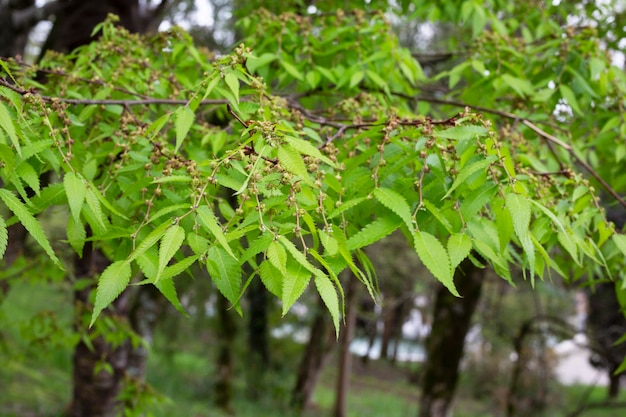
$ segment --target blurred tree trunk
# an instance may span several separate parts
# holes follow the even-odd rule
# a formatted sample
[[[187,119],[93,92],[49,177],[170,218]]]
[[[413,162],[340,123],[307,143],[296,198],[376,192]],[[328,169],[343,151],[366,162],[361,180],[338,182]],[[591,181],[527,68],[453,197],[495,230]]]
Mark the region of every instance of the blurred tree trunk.
[[[252,400],[257,400],[262,392],[270,358],[268,332],[268,300],[267,293],[260,279],[255,279],[250,284],[246,293],[249,305],[248,320],[248,346],[247,389],[248,397]]]
[[[233,346],[236,335],[236,323],[234,319],[235,312],[230,309],[230,305],[227,299],[220,293],[218,293],[217,300],[217,342],[218,346],[217,363],[217,371],[215,387],[215,401],[217,406],[229,414],[233,414],[232,403],[233,382],[234,366],[234,357]]]
[[[85,288],[74,290],[75,306],[77,313],[76,331],[83,336],[75,348],[72,359],[73,367],[73,392],[72,401],[67,411],[71,417],[114,417],[117,413],[118,404],[117,399],[130,355],[131,346],[128,341],[122,343],[117,346],[106,340],[104,335],[98,334],[93,329],[87,330],[87,325],[92,310],[92,306],[89,301],[89,295],[93,287],[90,285]],[[93,281],[96,276],[104,270],[109,263],[108,259],[98,250],[92,248],[91,243],[87,241],[83,259],[76,259],[75,266],[75,274],[77,279],[87,279]],[[123,321],[128,314],[129,292],[125,291],[114,302],[109,308],[102,312],[100,320],[112,319],[113,323]]]
[[[317,305],[310,332],[309,342],[308,342],[299,367],[296,383],[292,393],[290,402],[292,407],[298,411],[304,410],[310,403],[312,395],[324,363],[334,344],[334,336],[332,326],[329,320],[328,313],[320,298]]]
[[[340,335],[340,348],[338,364],[338,372],[335,404],[333,417],[346,417],[347,413],[347,396],[349,388],[352,369],[352,355],[349,348],[354,335],[357,313],[356,309],[357,291],[357,280],[350,270],[346,268],[344,284],[346,288],[345,299],[345,323]]]
[[[459,374],[459,365],[463,355],[465,339],[470,327],[472,317],[480,297],[484,276],[483,270],[475,266],[470,260],[466,258],[456,270],[454,282],[461,298],[455,297],[441,284],[437,291],[433,315],[433,325],[426,344],[426,360],[424,366],[422,380],[422,392],[419,417],[448,417],[451,405],[455,392]]]

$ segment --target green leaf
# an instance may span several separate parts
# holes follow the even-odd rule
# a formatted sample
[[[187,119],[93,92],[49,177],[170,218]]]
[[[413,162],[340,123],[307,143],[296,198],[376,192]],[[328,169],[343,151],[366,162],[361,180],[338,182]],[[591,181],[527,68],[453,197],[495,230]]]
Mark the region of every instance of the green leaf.
[[[278,148],[277,155],[279,161],[284,168],[293,174],[298,176],[301,180],[308,184],[313,184],[303,160],[299,152],[290,145],[284,144]]]
[[[284,236],[280,235],[278,239],[289,253],[290,253],[295,260],[303,266],[310,272],[316,273],[320,271],[312,265],[307,259],[305,255],[288,239]]]
[[[78,223],[73,217],[69,217],[66,231],[68,240],[70,244],[76,253],[81,257],[83,252],[84,245],[87,237],[85,228],[83,224],[79,219]]]
[[[497,158],[495,155],[491,155],[486,158],[465,166],[463,168],[459,173],[447,193],[442,198],[442,200],[450,196],[453,191],[458,187],[464,183],[471,175],[479,171],[483,171],[487,169]]]
[[[158,276],[154,283],[155,285],[165,280],[170,280],[175,277],[186,271],[199,259],[199,255],[192,255],[181,260],[172,265],[165,267],[160,276],[159,280]]]
[[[434,236],[426,232],[416,231],[413,236],[414,238],[414,247],[422,262],[433,275],[438,280],[454,295],[458,297],[460,296],[455,287],[453,279],[454,272],[451,266],[449,255],[439,240]]]
[[[286,274],[287,254],[284,248],[280,243],[276,241],[272,241],[272,242],[267,249],[266,255],[271,264],[275,266],[278,270],[284,274]]]
[[[248,247],[241,256],[239,261],[241,266],[250,259],[256,255],[266,250],[269,246],[274,240],[272,233],[264,233],[250,243]]]
[[[559,86],[559,90],[563,99],[565,99],[567,103],[577,115],[583,116],[583,113],[581,109],[574,93],[568,86],[562,84]]]
[[[176,109],[174,113],[174,120],[176,136],[176,141],[175,152],[178,152],[194,121],[195,115],[193,111],[187,106],[183,106]]]
[[[0,101],[0,126],[7,134],[12,143],[15,148],[17,153],[21,156],[21,149],[18,137],[16,131],[14,123],[6,106]]]
[[[158,282],[161,277],[161,274],[170,261],[177,253],[185,239],[185,232],[183,228],[177,224],[171,226],[164,234],[161,240],[159,250],[159,262],[157,275],[154,282]]]
[[[0,187],[0,198],[5,204],[15,215],[20,222],[36,241],[44,250],[49,257],[59,268],[64,269],[60,261],[54,252],[40,224],[17,197],[12,193],[6,189]]]
[[[171,279],[163,279],[158,282],[154,283],[155,286],[177,310],[183,315],[188,316],[187,312],[185,311],[178,298],[174,284],[174,281]]]
[[[507,84],[520,95],[524,97],[527,95],[531,96],[535,93],[535,89],[529,81],[513,76],[509,74],[504,74],[502,77],[503,81]]]
[[[207,230],[213,234],[219,243],[227,252],[232,258],[237,259],[230,246],[223,232],[221,227],[220,227],[214,214],[208,206],[200,206],[196,211],[199,219],[202,224]]]
[[[618,234],[617,233],[613,234],[612,239],[615,244],[625,257],[626,257],[626,235],[622,234]]]
[[[472,242],[471,238],[467,235],[463,233],[456,233],[449,236],[447,244],[447,248],[450,260],[450,264],[452,271],[456,270],[456,269],[465,258],[469,255],[472,248]]]
[[[359,84],[363,79],[365,75],[365,71],[357,71],[351,75],[349,87],[353,88]]]
[[[16,171],[21,180],[29,186],[38,196],[40,192],[40,187],[39,176],[35,170],[30,164],[26,162],[21,162],[17,168]]]
[[[87,191],[87,188],[83,180],[73,172],[69,172],[64,175],[63,183],[68,202],[73,219],[76,223],[80,223],[80,215]]]
[[[263,261],[259,267],[259,275],[262,282],[267,289],[271,293],[280,299],[284,298],[283,297],[283,277],[286,275],[282,273],[269,261]]]
[[[282,289],[280,297],[282,301],[282,315],[285,316],[293,304],[298,300],[309,284],[311,276],[311,272],[301,263],[290,260],[287,265],[287,274],[283,276],[282,283]]]
[[[368,199],[366,198],[368,197],[359,197],[347,201],[342,203],[332,211],[328,217],[330,219],[336,217],[342,213],[358,205],[362,202]]]
[[[339,246],[337,240],[331,236],[323,230],[318,230],[319,235],[322,243],[328,255],[333,256],[337,254]]]
[[[246,65],[251,74],[257,71],[257,69],[266,66],[278,58],[276,54],[272,53],[264,53],[258,57],[252,55],[247,57],[246,61]]]
[[[1,260],[4,256],[8,243],[8,232],[6,224],[3,218],[0,215],[0,258]]]
[[[87,188],[85,196],[87,203],[88,207],[92,210],[96,218],[95,219],[101,228],[106,231],[108,227],[107,226],[107,222],[101,207],[100,200],[97,193],[91,188]]]
[[[92,326],[102,310],[115,300],[123,291],[129,283],[132,271],[130,263],[125,260],[114,262],[105,269],[99,278],[96,290],[94,310],[91,317],[90,327]]]
[[[437,138],[441,138],[457,140],[473,139],[478,136],[485,136],[488,134],[488,130],[484,127],[480,126],[458,126],[443,130],[433,132],[433,136]]]
[[[375,242],[380,240],[395,231],[403,222],[395,216],[385,216],[383,217],[379,217],[371,223],[366,226],[348,239],[347,244],[348,249],[351,251],[367,246]]]
[[[295,150],[301,154],[311,156],[320,160],[327,164],[327,165],[335,167],[337,164],[321,153],[318,148],[313,145],[309,141],[289,136],[285,136],[284,138]]]
[[[404,197],[391,189],[381,187],[374,190],[373,195],[379,202],[399,216],[403,220],[409,231],[413,232],[415,228],[413,224],[413,219],[410,206],[409,205]]]
[[[166,233],[168,229],[171,225],[171,223],[167,222],[161,224],[152,231],[148,235],[145,239],[143,239],[133,252],[132,251],[127,261],[130,262],[136,259],[150,248],[154,246],[162,237]]]
[[[333,321],[337,339],[339,335],[339,318],[340,314],[339,303],[339,298],[336,289],[328,277],[324,276],[319,276],[315,275],[314,281],[319,294],[330,313]]]
[[[515,233],[518,238],[528,260],[531,274],[531,282],[534,278],[535,254],[535,249],[529,234],[529,228],[531,216],[531,204],[528,198],[518,194],[510,193],[505,196],[506,207],[511,216]]]
[[[241,307],[237,302],[239,298],[241,286],[241,269],[237,261],[221,247],[214,246],[209,249],[207,256],[207,269],[218,290],[233,304],[237,312],[241,315],[242,313]]]
[[[304,78],[301,72],[292,64],[283,59],[279,61],[281,65],[285,70],[286,72],[296,79],[300,81],[304,81]]]
[[[226,74],[224,79],[226,84],[233,93],[234,97],[237,102],[239,102],[239,80],[235,74],[231,72],[231,73]]]

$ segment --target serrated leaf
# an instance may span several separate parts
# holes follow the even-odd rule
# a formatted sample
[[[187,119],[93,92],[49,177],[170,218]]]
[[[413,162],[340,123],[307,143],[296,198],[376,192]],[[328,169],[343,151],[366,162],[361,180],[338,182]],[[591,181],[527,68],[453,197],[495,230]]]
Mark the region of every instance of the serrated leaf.
[[[187,106],[183,106],[178,108],[174,113],[174,121],[176,136],[176,141],[175,152],[178,152],[194,121],[195,115],[193,111]]]
[[[230,246],[214,214],[208,206],[200,206],[196,211],[199,219],[203,226],[216,238],[219,243],[227,252],[232,258],[237,259]]]
[[[248,247],[241,256],[239,261],[241,266],[250,259],[260,253],[266,250],[273,241],[274,239],[272,233],[264,233],[254,240]]]
[[[369,245],[380,240],[393,232],[402,224],[401,220],[394,216],[385,216],[383,217],[379,217],[349,238],[346,244],[349,250],[352,251]]]
[[[229,88],[233,93],[234,97],[237,102],[239,102],[239,80],[236,75],[231,72],[231,73],[226,74],[224,78],[225,82]]]
[[[322,243],[328,255],[333,256],[338,253],[338,243],[336,239],[328,234],[323,230],[318,230],[319,235]]]
[[[331,219],[348,210],[358,205],[367,199],[366,197],[358,197],[344,202],[332,211],[328,217],[330,219]]]
[[[515,233],[518,238],[529,263],[529,267],[531,274],[531,282],[534,278],[535,250],[529,235],[529,228],[531,216],[531,204],[529,199],[519,194],[510,193],[505,196],[505,201],[506,207],[510,214],[513,222],[513,226]]]
[[[580,107],[577,99],[573,91],[567,86],[562,83],[559,87],[559,90],[563,99],[565,99],[567,103],[577,115],[583,116],[583,113]]]
[[[266,254],[269,261],[280,271],[284,274],[286,274],[287,254],[284,248],[281,244],[276,241],[272,241],[272,242],[267,249]]]
[[[16,171],[21,180],[29,186],[38,196],[40,192],[40,185],[39,176],[35,170],[30,164],[26,162],[21,162],[17,168]]]
[[[123,291],[129,283],[132,271],[130,263],[125,260],[114,262],[105,269],[99,278],[96,290],[94,309],[90,323],[90,327],[92,326],[102,310],[115,300]]]
[[[414,228],[412,216],[410,207],[403,196],[392,190],[387,188],[380,187],[375,189],[373,193],[374,197],[382,204],[401,218],[404,222],[410,232],[413,232]]]
[[[337,164],[321,153],[318,148],[313,145],[309,141],[289,136],[285,136],[285,140],[298,152],[305,155],[311,156],[322,161],[327,165],[335,167]]]
[[[458,297],[460,296],[455,287],[453,279],[454,274],[447,251],[438,239],[434,236],[426,232],[420,231],[416,231],[413,236],[414,240],[414,247],[422,262],[433,275],[438,280],[454,295]]]
[[[5,222],[3,218],[0,216],[0,258],[1,260],[4,256],[8,243],[8,230]]]
[[[300,153],[290,145],[284,144],[278,148],[277,154],[280,164],[287,170],[293,174],[298,176],[301,180],[308,184],[312,184],[312,181]]]
[[[145,239],[144,238],[130,255],[127,261],[130,262],[136,259],[150,248],[157,244],[157,243],[167,231],[171,223],[167,222],[162,224],[157,227],[151,232],[148,235]]]
[[[626,235],[620,234],[615,233],[614,235],[613,233],[612,239],[615,244],[625,257],[626,257]]]
[[[477,172],[482,170],[486,170],[498,157],[491,155],[486,158],[482,160],[473,163],[469,165],[464,166],[459,173],[447,193],[442,198],[442,200],[450,196],[450,195],[456,188],[462,184],[473,174]]]
[[[67,226],[66,231],[68,240],[70,244],[79,257],[82,257],[83,250],[86,238],[86,232],[85,228],[83,224],[79,219],[78,223],[73,217],[69,217]]]
[[[242,314],[241,306],[236,302],[239,298],[241,286],[241,269],[238,263],[223,247],[214,246],[209,249],[207,256],[207,269],[218,290],[231,302],[238,313]]]
[[[158,249],[155,247],[151,247],[143,253],[137,257],[136,261],[141,271],[146,278],[146,282],[154,283],[158,270]],[[145,282],[143,280],[140,284]]]
[[[161,274],[170,261],[177,253],[185,239],[185,232],[183,228],[177,224],[171,226],[165,233],[161,239],[159,250],[159,262],[157,274],[154,282],[158,282]]]
[[[194,232],[187,234],[187,241],[189,246],[195,254],[199,255],[205,252],[209,247],[209,240],[201,236]]]
[[[185,311],[178,298],[175,287],[173,279],[163,279],[160,281],[155,283],[154,285],[179,312],[184,315],[188,316],[187,312]]]
[[[16,151],[20,156],[22,155],[19,141],[13,121],[7,108],[1,101],[0,103],[0,126],[7,134]]]
[[[291,258],[287,266],[287,274],[283,276],[281,297],[282,303],[282,315],[285,316],[291,307],[300,297],[309,284],[311,276],[311,272],[302,263],[296,262],[295,263]]]
[[[472,242],[471,238],[467,235],[462,233],[456,233],[449,236],[448,240],[447,245],[448,254],[450,259],[450,265],[453,273],[463,260],[469,255],[472,248]]]
[[[283,278],[285,274],[281,273],[277,268],[268,261],[263,261],[259,267],[259,275],[262,282],[267,289],[271,293],[280,299],[282,299],[283,289]]]
[[[73,218],[76,223],[80,223],[80,215],[87,191],[87,188],[83,180],[77,176],[74,172],[69,172],[64,175],[63,184],[67,198],[71,213]]]
[[[315,275],[314,281],[319,294],[331,315],[337,338],[339,335],[339,318],[340,314],[338,294],[329,278],[325,276],[319,276]]]
[[[155,285],[165,280],[170,280],[175,277],[186,271],[199,259],[199,255],[192,255],[181,260],[172,265],[166,267],[161,274],[159,279],[155,280]]]
[[[6,189],[0,188],[0,198],[5,204],[15,215],[20,222],[36,241],[44,250],[49,257],[59,268],[64,269],[60,261],[54,252],[40,224],[17,197],[12,193]]]
[[[101,228],[105,231],[109,228],[108,227],[105,221],[105,217],[101,207],[100,200],[98,196],[94,190],[88,187],[85,196],[86,201],[88,206],[92,211],[95,216],[95,219],[98,223]]]
[[[297,262],[306,268],[309,272],[315,273],[319,270],[312,265],[308,260],[304,254],[288,239],[284,236],[280,235],[278,239],[284,247],[292,256]]]

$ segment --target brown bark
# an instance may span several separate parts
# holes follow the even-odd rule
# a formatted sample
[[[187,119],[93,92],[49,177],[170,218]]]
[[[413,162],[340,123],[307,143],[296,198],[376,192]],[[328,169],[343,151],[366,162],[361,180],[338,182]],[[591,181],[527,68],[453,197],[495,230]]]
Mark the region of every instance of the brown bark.
[[[252,281],[248,288],[246,293],[249,305],[248,320],[248,343],[247,392],[248,397],[252,400],[258,399],[263,392],[265,376],[269,365],[270,357],[269,347],[268,311],[268,299],[267,292],[259,278]]]
[[[472,317],[479,299],[483,282],[483,271],[466,258],[456,270],[454,279],[456,287],[462,297],[455,297],[442,285],[438,288],[434,308],[432,329],[426,344],[426,351],[427,357],[424,367],[422,379],[422,392],[419,417],[444,417],[448,415],[456,389],[459,373],[459,365],[463,355],[465,339],[470,327]]]
[[[347,398],[350,382],[350,378],[352,370],[352,355],[349,350],[350,344],[353,338],[356,322],[356,314],[357,316],[356,305],[357,281],[351,271],[347,270],[347,282],[345,298],[345,312],[346,316],[345,323],[340,335],[340,348],[338,366],[338,372],[335,403],[333,417],[346,417],[347,413]]]
[[[311,328],[309,340],[305,349],[298,371],[296,383],[292,393],[290,402],[292,407],[297,411],[301,411],[308,407],[310,403],[314,389],[318,381],[321,370],[334,343],[334,337],[331,324],[328,318],[328,314],[320,298]]]

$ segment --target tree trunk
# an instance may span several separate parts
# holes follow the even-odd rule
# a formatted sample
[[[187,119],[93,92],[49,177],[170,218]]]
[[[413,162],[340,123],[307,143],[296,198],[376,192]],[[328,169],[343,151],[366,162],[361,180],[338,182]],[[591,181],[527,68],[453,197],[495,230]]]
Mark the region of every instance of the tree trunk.
[[[230,306],[228,300],[219,292],[217,299],[217,317],[218,321],[217,330],[217,342],[218,346],[217,363],[217,371],[215,387],[215,403],[221,409],[230,414],[233,414],[232,403],[234,360],[233,345],[236,334],[236,323],[233,316],[234,312],[229,310]]]
[[[89,293],[94,288],[90,287],[75,291],[75,304],[77,311],[77,332],[84,334],[80,341],[75,348],[72,359],[73,365],[73,397],[69,409],[69,416],[74,417],[113,417],[117,415],[119,404],[117,399],[122,383],[132,347],[128,340],[116,346],[106,340],[104,335],[96,335],[93,329],[87,330],[85,324],[93,309],[89,301]],[[109,262],[99,250],[92,250],[89,241],[85,248],[85,253],[83,259],[76,259],[75,266],[76,278],[92,279],[104,270]],[[100,320],[104,320],[107,315],[114,322],[124,319],[128,313],[129,291],[124,291],[107,310],[103,311]]]
[[[346,273],[347,277],[346,281],[345,308],[346,320],[340,336],[340,348],[338,364],[338,372],[335,403],[333,417],[346,417],[347,405],[347,396],[349,388],[352,368],[352,357],[349,347],[354,335],[357,313],[356,308],[357,280],[348,269]]]
[[[466,259],[455,272],[455,284],[462,298],[457,298],[441,285],[437,291],[434,309],[432,329],[426,344],[426,351],[427,357],[424,367],[422,379],[422,394],[419,413],[419,417],[446,417],[449,412],[458,380],[460,362],[463,356],[465,339],[470,327],[471,319],[479,299],[483,282],[483,271]]]
[[[250,284],[247,290],[247,297],[249,305],[248,322],[248,342],[247,393],[250,400],[258,400],[263,390],[265,377],[268,368],[270,357],[269,350],[268,327],[268,300],[267,293],[262,283],[259,279],[255,279]]]
[[[300,411],[304,410],[310,403],[312,395],[324,363],[334,343],[334,337],[331,324],[328,319],[328,314],[320,298],[315,314],[310,333],[310,337],[300,364],[294,389],[290,401],[291,405],[295,410]]]

